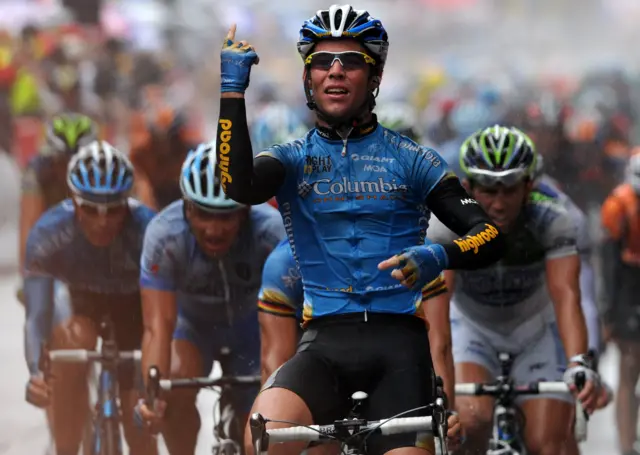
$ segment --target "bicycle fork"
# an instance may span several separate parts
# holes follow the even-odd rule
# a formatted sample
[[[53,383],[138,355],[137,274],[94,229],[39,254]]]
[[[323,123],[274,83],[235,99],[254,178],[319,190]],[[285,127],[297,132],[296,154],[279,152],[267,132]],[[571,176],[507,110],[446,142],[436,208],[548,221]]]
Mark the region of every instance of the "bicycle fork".
[[[114,387],[113,380],[109,372],[104,369],[100,372],[99,382],[98,399],[95,409],[94,423],[93,450],[94,455],[122,455],[122,445],[120,431],[119,409],[116,395],[114,392]]]

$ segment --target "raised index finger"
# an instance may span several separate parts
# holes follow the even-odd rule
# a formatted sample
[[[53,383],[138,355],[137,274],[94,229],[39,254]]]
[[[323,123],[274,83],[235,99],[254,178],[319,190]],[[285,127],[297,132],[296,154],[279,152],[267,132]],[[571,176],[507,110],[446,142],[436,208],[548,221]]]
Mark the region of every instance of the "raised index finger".
[[[235,23],[231,25],[231,26],[226,37],[227,40],[231,40],[232,42],[235,38],[235,35],[237,27],[237,26]]]
[[[400,257],[396,255],[388,259],[383,261],[378,264],[378,269],[381,270],[385,270],[393,267],[397,267],[400,263]]]

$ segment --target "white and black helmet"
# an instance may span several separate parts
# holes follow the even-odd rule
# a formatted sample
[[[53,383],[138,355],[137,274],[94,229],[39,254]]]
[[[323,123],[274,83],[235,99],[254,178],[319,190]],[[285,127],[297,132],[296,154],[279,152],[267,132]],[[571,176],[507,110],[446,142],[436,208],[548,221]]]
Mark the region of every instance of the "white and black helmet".
[[[67,172],[67,183],[70,190],[81,199],[96,203],[110,203],[126,199],[133,187],[134,175],[133,167],[127,156],[105,141],[95,141],[81,148],[70,160]]]

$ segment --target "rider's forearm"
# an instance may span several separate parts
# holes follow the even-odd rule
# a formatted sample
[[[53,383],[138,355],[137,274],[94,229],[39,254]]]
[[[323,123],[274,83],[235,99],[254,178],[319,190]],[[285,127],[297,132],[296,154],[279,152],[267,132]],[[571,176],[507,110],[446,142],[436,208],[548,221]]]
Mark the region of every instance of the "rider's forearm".
[[[275,196],[285,177],[284,168],[280,162],[270,157],[260,157],[254,161],[250,137],[247,122],[245,100],[239,97],[231,97],[222,95],[220,106],[220,114],[216,144],[218,157],[217,164],[217,169],[223,189],[228,196],[240,203],[254,205],[263,203]]]
[[[426,202],[429,208],[445,226],[462,237],[442,244],[447,253],[449,270],[464,269],[474,269],[486,267],[499,260],[504,253],[505,245],[504,236],[478,203],[469,197],[457,178],[447,178],[439,183],[430,193]]]
[[[435,341],[430,335],[431,352],[435,373],[442,378],[445,392],[448,400],[448,409],[454,409],[455,403],[455,372],[452,351],[451,331],[447,329],[448,335],[448,339],[444,339],[440,334]]]
[[[571,286],[564,286],[561,292],[556,292],[555,299],[557,299],[555,306],[555,311],[559,334],[562,340],[567,358],[580,354],[585,354],[588,350],[588,337],[587,328],[581,306],[580,301],[580,293],[578,289],[572,289]]]
[[[146,373],[151,366],[156,366],[163,377],[169,377],[171,365],[171,344],[177,320],[177,304],[175,300],[175,294],[169,292],[152,290],[143,288],[141,292],[142,298],[144,333],[142,343],[142,369],[145,381],[147,377]]]
[[[51,329],[53,314],[53,278],[45,276],[27,276],[24,281],[24,286],[26,317],[24,331],[24,340],[25,358],[30,374],[35,376],[39,371],[39,363],[43,342],[48,341],[51,333]]]
[[[163,326],[149,327],[145,325],[142,346],[142,359],[141,363],[143,372],[145,372],[144,376],[145,384],[147,379],[147,373],[151,366],[156,366],[163,377],[168,377],[170,373],[171,353],[171,345],[173,330],[167,323]]]
[[[447,289],[446,291],[434,297],[429,298],[423,305],[425,318],[427,322],[430,350],[435,373],[442,378],[444,389],[448,399],[448,405],[449,409],[454,409],[455,401],[455,393],[454,389],[455,379],[454,361],[452,351],[452,344],[451,323],[449,314],[452,289]],[[453,272],[446,272],[447,286],[453,286]]]

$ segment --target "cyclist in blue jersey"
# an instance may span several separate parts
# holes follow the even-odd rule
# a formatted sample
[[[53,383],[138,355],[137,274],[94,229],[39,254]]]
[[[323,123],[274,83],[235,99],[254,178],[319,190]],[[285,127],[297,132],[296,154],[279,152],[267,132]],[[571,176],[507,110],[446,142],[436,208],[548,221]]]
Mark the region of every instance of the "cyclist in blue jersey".
[[[258,298],[258,318],[260,325],[261,357],[261,372],[263,383],[279,367],[294,355],[301,334],[300,323],[304,320],[302,315],[304,296],[301,277],[288,240],[284,239],[270,254],[263,269],[262,284]],[[429,339],[436,372],[443,368],[447,368],[448,358],[451,354],[451,343],[448,312],[440,312],[440,308],[428,305],[424,306],[429,331]],[[439,279],[433,284],[427,285],[423,291],[423,300],[431,299],[437,295],[446,291]],[[461,429],[456,419],[450,419],[450,442],[449,449],[453,450]],[[446,390],[448,395],[453,396],[453,390]],[[438,316],[445,317],[438,321]]]
[[[260,204],[275,195],[304,287],[304,317],[306,329],[295,355],[269,378],[252,408],[270,419],[296,422],[300,424],[328,423],[349,414],[351,393],[361,389],[369,395],[365,419],[382,419],[417,408],[413,415],[423,415],[434,398],[433,369],[426,326],[421,317],[422,288],[429,283],[445,287],[439,276],[444,269],[483,267],[499,259],[503,252],[503,236],[483,210],[470,198],[438,153],[378,124],[373,110],[388,50],[388,36],[381,22],[363,11],[335,5],[304,22],[297,47],[304,62],[303,82],[308,105],[314,112],[317,126],[300,139],[262,151],[254,158],[248,132],[244,97],[252,64],[259,60],[251,44],[235,41],[235,25],[224,40],[221,58],[221,99],[218,135],[218,170],[225,193],[242,204]],[[433,452],[433,441],[410,435],[370,436],[367,451],[375,455],[397,449],[404,454]],[[424,235],[432,211],[465,239],[436,245]],[[299,453],[304,445],[291,443],[269,448],[274,453]],[[251,453],[251,441],[246,437],[246,448]]]
[[[140,279],[142,294],[145,329],[142,364],[144,371],[155,364],[164,376],[183,377],[208,376],[216,358],[223,348],[230,348],[232,363],[224,375],[244,375],[259,374],[260,342],[255,302],[259,291],[263,266],[270,252],[286,235],[278,211],[267,204],[257,207],[248,207],[230,200],[221,189],[219,180],[214,174],[216,157],[214,144],[202,144],[190,153],[182,166],[180,181],[183,199],[170,204],[151,222],[145,236]],[[153,410],[141,403],[139,409],[142,416],[148,423],[161,430],[171,455],[193,455],[200,424],[195,401],[196,391],[173,392]],[[246,391],[225,394],[237,412],[247,413],[258,390]],[[232,429],[236,437],[243,429]]]
[[[588,335],[580,303],[579,271],[580,261],[577,246],[577,227],[571,217],[557,201],[532,192],[536,155],[534,145],[524,133],[514,128],[496,125],[476,132],[463,143],[460,152],[460,166],[466,177],[464,182],[469,192],[487,211],[502,229],[508,246],[507,254],[495,264],[474,270],[446,271],[446,281],[452,292],[435,298],[438,304],[447,305],[451,299],[451,319],[454,359],[456,363],[456,381],[491,383],[500,372],[498,352],[508,352],[514,356],[512,376],[517,383],[565,380],[589,413],[598,406],[599,377],[592,367],[588,350]],[[531,455],[576,454],[578,449],[570,430],[574,413],[573,400],[570,394],[541,394],[533,398],[519,398],[518,403],[526,421],[524,436],[528,451]],[[456,404],[468,437],[464,454],[484,453],[492,426],[493,404],[491,399],[475,397],[457,397]],[[427,234],[432,239],[444,242],[457,236],[439,223],[432,223]],[[588,381],[582,391],[575,390],[575,378],[578,373],[584,373]],[[467,249],[476,247],[466,243]]]
[[[128,197],[133,184],[133,169],[127,157],[107,143],[95,141],[81,148],[68,164],[67,181],[72,196],[44,213],[30,232],[26,245],[24,290],[26,302],[25,351],[28,368],[31,376],[27,388],[27,400],[34,405],[48,409],[52,415],[56,453],[60,455],[77,455],[87,415],[88,398],[86,366],[53,365],[54,384],[45,383],[38,368],[42,343],[48,340],[53,349],[79,348],[95,349],[99,324],[104,317],[109,317],[114,325],[116,341],[120,350],[140,349],[143,330],[139,286],[139,262],[145,228],[155,212]],[[125,437],[132,454],[156,454],[155,441],[134,426],[131,411],[122,414]],[[65,283],[69,293],[57,292],[55,299],[70,299],[73,316],[51,330],[54,304],[52,294],[53,280]],[[118,377],[123,409],[132,409],[138,396],[135,386],[134,369],[123,367]]]

